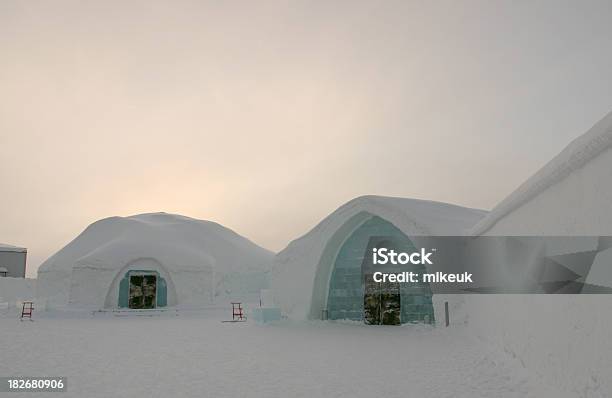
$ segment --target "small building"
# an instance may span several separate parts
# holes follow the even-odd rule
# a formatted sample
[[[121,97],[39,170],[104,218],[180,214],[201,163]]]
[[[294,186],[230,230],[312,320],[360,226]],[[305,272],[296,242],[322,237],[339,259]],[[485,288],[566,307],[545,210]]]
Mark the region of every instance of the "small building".
[[[429,284],[383,283],[373,283],[370,273],[372,269],[369,254],[373,247],[392,249],[398,252],[409,252],[426,245],[427,236],[444,235],[462,235],[486,215],[485,211],[467,208],[444,203],[411,199],[376,196],[363,196],[346,203],[322,221],[305,235],[295,240],[276,256],[272,282],[275,297],[287,317],[298,320],[311,319],[348,320],[374,324],[435,323],[435,299]],[[424,270],[422,266],[412,271],[418,272]]]
[[[26,268],[27,249],[25,248],[0,243],[0,277],[8,277],[25,278]]]
[[[112,217],[97,221],[91,225],[70,243],[43,263],[38,270],[37,298],[46,301],[48,308],[60,308],[67,305],[97,309],[151,309],[178,306],[202,306],[212,304],[218,298],[243,299],[268,287],[267,270],[273,258],[273,254],[234,232],[216,223],[162,212],[124,217]]]

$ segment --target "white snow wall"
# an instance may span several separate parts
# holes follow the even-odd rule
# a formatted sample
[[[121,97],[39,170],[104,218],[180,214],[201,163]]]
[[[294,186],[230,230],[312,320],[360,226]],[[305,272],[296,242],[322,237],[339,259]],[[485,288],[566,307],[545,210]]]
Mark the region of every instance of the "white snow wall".
[[[36,279],[24,278],[0,277],[0,302],[4,303],[8,302],[11,307],[13,307],[17,301],[32,300],[35,296]]]
[[[215,288],[216,281],[213,267],[201,267],[197,269],[192,269],[185,267],[174,267],[169,269],[153,258],[140,258],[133,261],[129,261],[127,265],[118,270],[114,268],[95,267],[84,265],[77,266],[67,277],[56,271],[43,273],[39,273],[39,279],[46,278],[44,284],[39,282],[39,287],[46,287],[49,292],[57,293],[53,295],[39,289],[37,297],[45,299],[47,309],[62,309],[67,304],[73,304],[83,308],[93,309],[118,307],[119,287],[120,281],[128,271],[145,269],[158,272],[167,281],[167,294],[168,306],[173,306],[178,304],[190,306],[207,305],[214,302]]]
[[[520,359],[529,371],[540,376],[547,382],[560,388],[576,397],[611,397],[612,391],[612,295],[471,295],[466,297],[469,325],[475,333],[497,344],[501,344],[506,351]],[[612,235],[612,149],[608,149],[583,166],[548,188],[500,219],[483,233],[487,235]],[[599,267],[612,267],[608,261],[599,261]]]

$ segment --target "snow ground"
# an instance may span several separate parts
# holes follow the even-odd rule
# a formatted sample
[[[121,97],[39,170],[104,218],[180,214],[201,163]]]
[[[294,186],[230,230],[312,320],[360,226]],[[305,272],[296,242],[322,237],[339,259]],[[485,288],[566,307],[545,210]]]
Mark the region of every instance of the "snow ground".
[[[43,314],[32,322],[20,322],[16,313],[0,315],[0,376],[68,376],[68,391],[60,396],[69,397],[337,397],[452,397],[456,398],[495,397],[562,397],[558,393],[547,389],[516,360],[472,337],[461,326],[435,329],[420,325],[377,327],[355,324],[324,322],[282,322],[272,325],[258,325],[251,323],[220,323],[227,311],[212,314],[184,313],[154,317],[115,317],[110,315],[85,318]],[[23,393],[18,396],[39,395]]]

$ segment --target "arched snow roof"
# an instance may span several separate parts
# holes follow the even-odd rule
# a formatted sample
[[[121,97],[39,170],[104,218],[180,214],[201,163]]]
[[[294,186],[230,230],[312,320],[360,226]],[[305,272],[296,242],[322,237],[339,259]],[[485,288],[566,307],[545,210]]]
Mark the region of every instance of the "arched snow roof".
[[[392,223],[398,228],[408,235],[462,235],[486,215],[486,211],[439,202],[414,199],[368,195],[356,198],[343,205],[323,220],[308,233],[290,243],[279,255],[298,246],[316,242],[323,245],[332,234],[353,216],[363,211],[380,217]],[[316,235],[320,239],[313,239]]]
[[[315,285],[319,264],[326,255],[328,244],[334,245],[335,241],[344,237],[361,223],[373,216],[381,217],[394,225],[408,236],[447,235],[462,235],[479,220],[486,215],[485,211],[461,207],[444,203],[412,199],[375,196],[362,196],[348,202],[332,213],[306,234],[292,242],[276,256],[273,274],[273,288],[284,311],[297,319],[310,317],[313,310],[312,299]]]
[[[163,213],[150,213],[126,217],[112,217],[100,220],[90,225],[75,239],[43,263],[39,269],[39,273],[54,272],[69,272],[74,268],[120,269],[130,262],[143,258],[154,258],[167,268],[184,271],[215,267],[218,273],[252,270],[265,270],[269,267],[273,254],[234,232],[214,222],[198,220],[183,216]]]
[[[612,112],[610,112],[587,132],[573,141],[561,152],[536,173],[521,185],[515,191],[502,201],[483,219],[471,230],[471,234],[478,235],[485,233],[495,225],[499,220],[526,203],[548,188],[564,179],[604,152],[612,147]]]

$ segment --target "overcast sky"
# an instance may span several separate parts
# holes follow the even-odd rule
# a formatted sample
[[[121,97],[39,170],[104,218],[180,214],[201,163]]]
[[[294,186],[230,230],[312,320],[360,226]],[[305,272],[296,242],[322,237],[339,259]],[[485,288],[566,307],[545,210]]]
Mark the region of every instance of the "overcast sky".
[[[29,247],[28,275],[33,276],[39,264],[99,218],[165,211],[218,222],[272,250],[279,251],[343,203],[359,195],[370,194],[420,198],[490,209],[571,141],[612,110],[612,9],[610,1],[465,2],[249,1],[0,1],[0,242]]]

